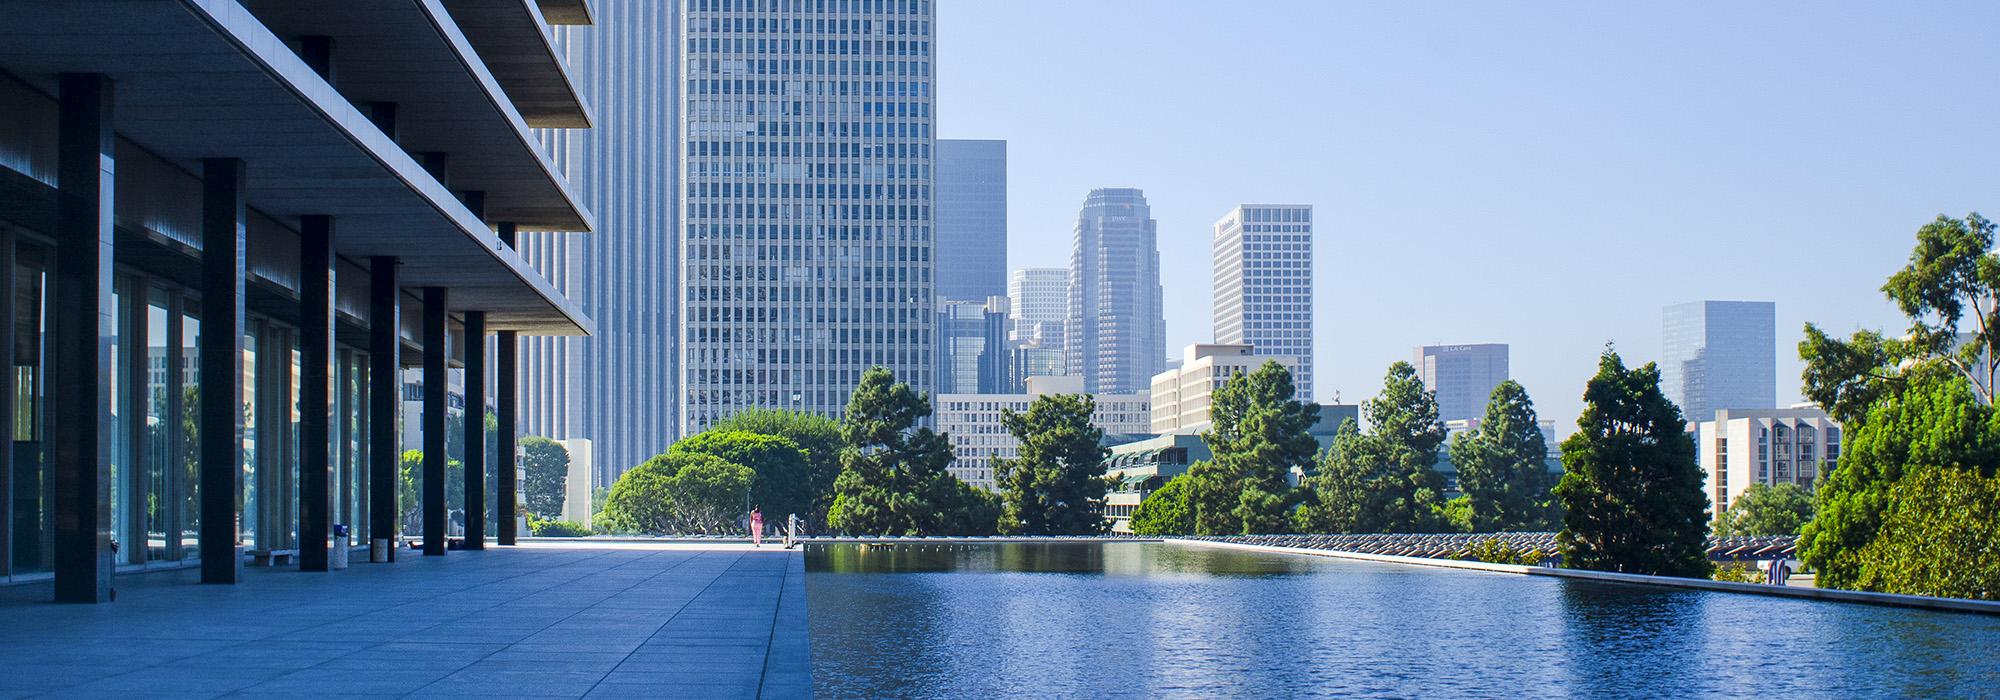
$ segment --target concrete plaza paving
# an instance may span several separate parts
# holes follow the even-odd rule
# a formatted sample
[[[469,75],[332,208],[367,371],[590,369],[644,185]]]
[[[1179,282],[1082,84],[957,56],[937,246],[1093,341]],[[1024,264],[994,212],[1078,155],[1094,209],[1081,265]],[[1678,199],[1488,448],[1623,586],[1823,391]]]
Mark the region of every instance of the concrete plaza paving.
[[[498,697],[801,698],[812,696],[801,551],[731,545],[535,544],[426,558],[409,551],[394,565],[355,563],[351,569],[323,574],[250,568],[245,582],[234,586],[200,585],[193,570],[118,576],[116,603],[92,606],[52,604],[48,583],[0,588],[0,697],[284,697],[293,700],[331,696]]]

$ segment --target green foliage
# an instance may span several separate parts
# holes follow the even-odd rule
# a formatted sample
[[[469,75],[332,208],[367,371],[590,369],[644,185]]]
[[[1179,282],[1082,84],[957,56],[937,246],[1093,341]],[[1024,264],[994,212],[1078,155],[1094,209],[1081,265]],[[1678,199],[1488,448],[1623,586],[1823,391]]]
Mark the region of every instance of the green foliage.
[[[1530,566],[1538,565],[1546,555],[1537,548],[1517,548],[1507,542],[1496,537],[1478,540],[1459,552],[1456,559],[1488,563]]]
[[[1749,583],[1762,583],[1766,580],[1761,573],[1751,564],[1743,562],[1732,562],[1715,566],[1711,576],[1712,580],[1724,582]]]
[[[1169,480],[1159,488],[1147,495],[1135,509],[1131,517],[1130,526],[1134,534],[1150,536],[1189,535],[1194,533],[1193,511],[1189,499],[1191,480],[1184,474]]]
[[[844,446],[839,422],[817,414],[775,409],[745,409],[711,426],[713,431],[739,431],[788,438],[804,453],[808,474],[808,491],[811,495],[810,507],[799,513],[812,529],[823,529],[827,521],[827,512],[833,502],[834,484],[842,468],[840,455]]]
[[[536,537],[585,537],[594,533],[590,525],[573,521],[531,519],[529,525],[531,534]]]
[[[944,510],[944,520],[940,533],[958,536],[992,536],[999,533],[1004,511],[1004,506],[1000,495],[953,478],[951,482],[953,490],[951,500]]]
[[[1308,431],[1317,420],[1319,405],[1295,400],[1296,389],[1289,371],[1277,363],[1268,361],[1252,373],[1235,375],[1212,394],[1211,429],[1202,435],[1214,458],[1191,466],[1188,475],[1196,533],[1207,535],[1263,534],[1284,532],[1291,528],[1290,512],[1294,503],[1288,476],[1292,467],[1309,467],[1318,444]]]
[[[1561,445],[1566,471],[1555,491],[1568,510],[1558,540],[1565,566],[1572,568],[1702,578],[1708,578],[1713,568],[1705,554],[1708,524],[1707,500],[1702,491],[1703,475],[1696,463],[1694,446],[1678,408],[1661,393],[1655,364],[1628,370],[1616,352],[1607,348],[1600,359],[1599,373],[1588,382],[1578,432]]]
[[[1813,510],[1812,494],[1795,484],[1787,483],[1772,486],[1762,483],[1753,483],[1722,512],[1717,514],[1713,527],[1714,535],[1719,537],[1740,536],[1785,536],[1798,535],[1803,524],[1812,519]]]
[[[1508,379],[1495,387],[1478,428],[1459,435],[1450,443],[1450,454],[1457,469],[1459,486],[1466,500],[1463,524],[1471,532],[1542,531],[1554,528],[1560,517],[1552,491],[1555,480],[1546,467],[1547,447],[1531,400],[1520,384]]]
[[[669,450],[669,454],[708,454],[732,463],[751,468],[755,475],[750,497],[751,505],[778,519],[794,513],[807,513],[813,504],[806,455],[789,438],[743,431],[712,429],[676,442]]]
[[[1100,534],[1109,526],[1103,517],[1103,505],[1108,484],[1104,477],[1103,461],[1108,451],[1099,445],[1104,432],[1091,424],[1095,401],[1089,395],[1047,395],[1036,398],[1025,413],[1002,411],[1002,423],[1019,443],[1018,458],[995,460],[995,469],[1004,502],[1003,530],[1011,534]]]
[[[945,470],[955,457],[946,436],[916,424],[932,412],[928,398],[900,382],[885,368],[875,366],[865,373],[848,403],[841,436],[846,446],[841,454],[842,470],[834,485],[834,499],[828,514],[830,527],[849,533],[908,536],[954,534],[952,528],[973,518],[953,509],[965,505],[957,478]]]
[[[411,534],[422,533],[421,490],[424,481],[422,466],[424,454],[422,450],[407,450],[399,456],[399,506],[402,531]],[[447,509],[455,509],[464,503],[464,465],[460,460],[447,460],[445,478]]]
[[[1411,364],[1398,361],[1389,368],[1381,395],[1364,403],[1363,410],[1374,429],[1365,435],[1352,420],[1342,423],[1330,448],[1320,455],[1316,476],[1308,481],[1309,495],[1293,519],[1301,531],[1343,533],[1395,532],[1437,532],[1451,528],[1444,500],[1442,478],[1433,468],[1446,433],[1440,420],[1434,393],[1426,390]]]
[[[520,441],[524,479],[521,485],[524,507],[527,513],[542,519],[553,519],[561,516],[570,461],[570,454],[560,443],[543,436],[527,436]]]
[[[749,468],[702,453],[670,453],[657,456],[624,474],[613,484],[601,519],[612,531],[654,534],[719,534],[735,532],[736,517],[745,511],[755,473]]]
[[[1922,468],[1895,484],[1879,535],[1861,549],[1861,559],[1869,564],[1861,582],[1869,589],[1909,594],[1993,600],[2000,600],[2000,512],[2000,475],[1983,474],[1977,469]]]

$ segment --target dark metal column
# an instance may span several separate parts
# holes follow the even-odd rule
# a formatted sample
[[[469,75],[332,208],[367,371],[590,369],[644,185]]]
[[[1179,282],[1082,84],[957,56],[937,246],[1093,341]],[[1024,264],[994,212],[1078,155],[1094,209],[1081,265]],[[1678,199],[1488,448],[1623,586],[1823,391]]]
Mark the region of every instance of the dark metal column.
[[[518,343],[515,331],[501,331],[496,334],[495,348],[496,410],[496,450],[492,461],[496,479],[495,512],[498,545],[509,546],[516,544],[518,494],[517,471],[517,357]]]
[[[400,291],[396,257],[379,256],[371,258],[370,369],[368,374],[369,434],[369,465],[371,561],[392,562],[396,560],[400,535],[400,468],[398,451],[401,380]]]
[[[300,425],[298,430],[300,477],[299,488],[299,564],[301,571],[326,571],[329,567],[330,508],[332,465],[330,457],[332,445],[331,370],[334,352],[334,309],[336,264],[333,245],[334,222],[330,216],[310,215],[301,218],[300,295],[300,382],[298,390]]]
[[[66,74],[60,77],[57,162],[58,188],[53,333],[49,356],[53,383],[49,394],[53,460],[49,461],[54,519],[54,589],[56,602],[104,603],[110,599],[114,564],[111,548],[110,398],[111,352],[115,337],[113,293],[114,172],[113,87],[109,77],[96,74]]]
[[[468,310],[464,315],[464,339],[465,412],[463,444],[465,529],[464,548],[470,550],[483,550],[485,541],[485,478],[488,461],[485,450],[486,358],[485,312]]]
[[[423,343],[422,402],[422,467],[423,477],[421,503],[424,556],[444,555],[447,547],[446,527],[448,515],[446,499],[446,440],[448,401],[448,362],[450,355],[448,344],[448,292],[444,287],[424,287],[423,295],[422,339]]]
[[[199,337],[200,371],[202,379],[198,437],[200,454],[200,546],[203,583],[236,583],[242,579],[242,558],[239,508],[244,459],[244,353],[247,216],[244,161],[217,157],[203,162],[203,331]]]

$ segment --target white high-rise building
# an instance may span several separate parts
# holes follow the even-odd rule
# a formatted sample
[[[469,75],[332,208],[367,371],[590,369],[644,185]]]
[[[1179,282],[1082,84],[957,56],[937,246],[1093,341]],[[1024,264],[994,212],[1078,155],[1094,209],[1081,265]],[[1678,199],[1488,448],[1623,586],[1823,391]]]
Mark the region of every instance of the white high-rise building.
[[[1083,376],[1086,389],[1094,393],[1145,392],[1150,377],[1165,369],[1165,328],[1156,225],[1142,191],[1131,188],[1104,188],[1090,191],[1077,219],[1069,274],[1068,311],[1064,328],[1066,357],[1069,372]]]
[[[1068,270],[1063,268],[1024,268],[1013,271],[1007,288],[1012,310],[1011,338],[1021,350],[1022,373],[1026,376],[1047,376],[1067,374],[1064,345],[1064,323],[1068,312],[1067,299],[1069,280]]]
[[[1251,346],[1239,344],[1196,344],[1186,347],[1180,367],[1154,375],[1150,382],[1151,404],[1150,431],[1157,434],[1202,432],[1210,426],[1211,395],[1233,376],[1252,372],[1267,362],[1275,362],[1297,375],[1298,359],[1286,356],[1264,356],[1256,354]]]
[[[1037,397],[1050,394],[1083,394],[1081,376],[1027,377],[1025,394],[941,394],[936,400],[938,424],[954,448],[955,462],[948,470],[967,483],[987,489],[996,489],[995,459],[1018,458],[1019,443],[1002,423],[1002,411],[1026,412]],[[1108,435],[1132,435],[1148,433],[1149,401],[1144,393],[1092,395],[1095,405],[1091,423]]]
[[[1453,345],[1420,346],[1414,351],[1416,368],[1427,389],[1435,392],[1441,420],[1446,422],[1482,418],[1493,391],[1502,382],[1509,378],[1509,347],[1505,344],[1463,344]]]
[[[1810,491],[1822,475],[1832,472],[1841,453],[1842,431],[1839,423],[1817,407],[1800,407],[1788,409],[1719,409],[1710,413],[1711,420],[1698,423],[1697,457],[1705,475],[1704,493],[1709,497],[1711,515],[1719,513],[1735,500],[1753,483],[1776,485],[1790,482]]]
[[[1313,388],[1313,211],[1310,205],[1245,205],[1233,209],[1214,225],[1214,341],[1219,344],[1249,344],[1257,355],[1294,357],[1298,362],[1294,378],[1298,399],[1310,402]]]
[[[747,407],[781,408],[839,417],[864,370],[881,365],[922,392],[934,388],[935,308],[933,181],[933,3],[929,0],[892,0],[877,2],[688,2],[681,50],[684,55],[682,281],[683,428],[690,434]]]

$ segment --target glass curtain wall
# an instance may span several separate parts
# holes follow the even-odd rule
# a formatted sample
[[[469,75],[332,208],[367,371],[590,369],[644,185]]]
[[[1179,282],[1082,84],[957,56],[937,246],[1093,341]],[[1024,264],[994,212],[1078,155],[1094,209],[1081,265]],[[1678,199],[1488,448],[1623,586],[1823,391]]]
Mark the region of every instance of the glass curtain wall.
[[[43,461],[46,428],[42,420],[44,411],[45,339],[47,327],[47,277],[51,260],[49,249],[24,241],[0,240],[0,245],[14,246],[13,284],[8,297],[13,331],[11,386],[12,472],[9,476],[8,541],[8,573],[15,574],[46,572],[52,569],[53,517]]]

